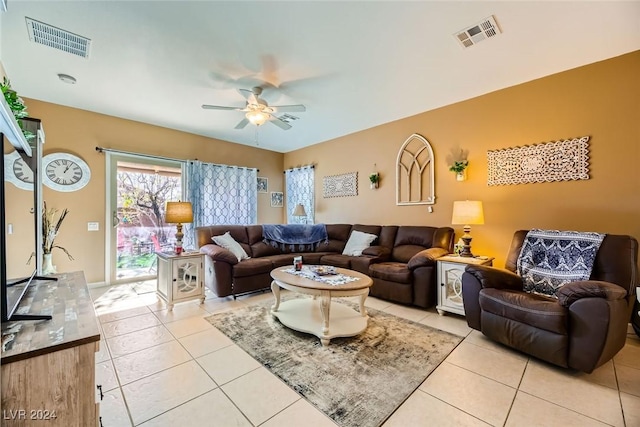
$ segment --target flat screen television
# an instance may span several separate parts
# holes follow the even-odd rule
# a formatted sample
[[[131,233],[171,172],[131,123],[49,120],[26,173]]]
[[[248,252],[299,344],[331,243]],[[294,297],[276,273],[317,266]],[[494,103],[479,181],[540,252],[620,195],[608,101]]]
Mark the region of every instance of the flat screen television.
[[[40,221],[39,214],[41,210],[41,185],[28,185],[22,184],[23,188],[19,188],[5,178],[5,171],[9,177],[14,172],[8,168],[18,168],[20,172],[14,175],[33,174],[31,180],[38,182],[38,167],[41,157],[37,137],[30,143],[32,150],[31,156],[19,149],[14,149],[2,134],[3,148],[3,160],[0,164],[0,176],[2,180],[0,187],[0,289],[1,321],[30,320],[49,320],[52,316],[17,313],[21,301],[32,284],[37,280],[54,278],[38,277],[37,273],[40,262],[39,250],[40,244]],[[23,119],[23,126],[38,129],[40,121],[35,119]]]

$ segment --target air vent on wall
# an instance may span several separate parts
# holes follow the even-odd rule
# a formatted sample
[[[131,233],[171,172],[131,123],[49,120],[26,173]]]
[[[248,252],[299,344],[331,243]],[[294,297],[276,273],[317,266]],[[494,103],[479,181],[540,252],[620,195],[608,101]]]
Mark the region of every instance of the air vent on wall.
[[[482,41],[495,36],[501,32],[493,16],[490,16],[475,25],[455,33],[454,36],[463,47],[466,48],[470,47]]]
[[[50,25],[26,17],[26,22],[30,40],[34,42],[85,58],[89,58],[89,51],[91,43],[90,39]]]

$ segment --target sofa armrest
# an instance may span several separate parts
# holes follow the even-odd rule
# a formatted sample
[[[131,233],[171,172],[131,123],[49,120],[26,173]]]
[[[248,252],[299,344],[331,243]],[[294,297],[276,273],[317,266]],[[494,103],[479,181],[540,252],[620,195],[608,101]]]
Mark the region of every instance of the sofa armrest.
[[[466,265],[465,272],[475,277],[480,284],[482,288],[491,288],[516,290],[523,291],[523,281],[521,277],[510,271],[487,266],[475,265]]]
[[[377,258],[381,261],[385,261],[389,259],[391,254],[390,249],[384,246],[371,246],[363,250],[362,254],[364,255],[371,256]]]
[[[623,288],[617,285],[608,282],[587,280],[588,281],[578,281],[568,283],[559,288],[556,294],[559,302],[563,307],[568,307],[579,299],[586,298],[602,298],[608,301],[620,300],[627,297],[627,291]]]
[[[407,267],[409,270],[413,270],[419,267],[430,266],[435,265],[435,261],[436,259],[449,253],[446,249],[438,247],[433,247],[419,252],[412,257],[407,264]]]
[[[208,244],[200,247],[200,252],[211,257],[215,261],[220,261],[225,262],[231,265],[235,265],[239,262],[236,256],[230,251],[217,245],[213,244]]]

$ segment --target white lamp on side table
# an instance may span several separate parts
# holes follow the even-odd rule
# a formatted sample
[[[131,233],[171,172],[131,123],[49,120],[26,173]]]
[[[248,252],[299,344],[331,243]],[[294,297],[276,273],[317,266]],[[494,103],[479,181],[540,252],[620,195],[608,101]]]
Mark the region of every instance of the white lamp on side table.
[[[176,254],[180,254],[182,251],[182,240],[184,236],[182,231],[183,223],[189,223],[193,222],[192,204],[189,202],[183,202],[180,201],[176,202],[167,202],[166,206],[165,223],[175,223],[177,228],[176,237],[176,243],[175,250]]]
[[[470,225],[479,225],[484,224],[484,218],[482,202],[480,201],[454,201],[452,220],[452,224],[457,225],[464,225],[464,233],[461,237],[464,243],[464,247],[460,255],[463,257],[473,257],[471,250],[471,243],[472,237],[470,234],[471,229]]]
[[[292,214],[292,216],[298,217],[299,218],[304,217],[305,222],[306,224],[306,218],[307,214],[304,205],[300,204],[297,204]]]

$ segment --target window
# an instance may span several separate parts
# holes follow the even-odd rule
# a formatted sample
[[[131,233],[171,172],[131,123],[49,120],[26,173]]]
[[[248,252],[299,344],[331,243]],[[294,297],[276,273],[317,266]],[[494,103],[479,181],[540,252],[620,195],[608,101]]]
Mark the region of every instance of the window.
[[[287,223],[296,223],[313,224],[315,219],[314,200],[314,166],[308,166],[300,168],[285,170],[286,199],[287,201],[286,207],[287,211]],[[305,210],[306,216],[294,216],[293,214],[295,209],[298,204],[302,204]]]

